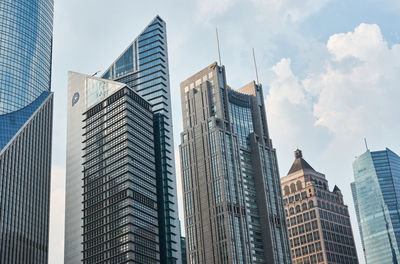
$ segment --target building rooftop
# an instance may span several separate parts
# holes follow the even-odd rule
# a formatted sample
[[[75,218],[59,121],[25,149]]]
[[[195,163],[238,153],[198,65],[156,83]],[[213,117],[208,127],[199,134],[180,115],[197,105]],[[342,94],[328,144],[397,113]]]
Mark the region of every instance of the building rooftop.
[[[295,152],[295,160],[292,165],[288,173],[289,174],[291,174],[298,171],[307,169],[315,171],[303,158],[301,149],[300,151],[298,148]]]

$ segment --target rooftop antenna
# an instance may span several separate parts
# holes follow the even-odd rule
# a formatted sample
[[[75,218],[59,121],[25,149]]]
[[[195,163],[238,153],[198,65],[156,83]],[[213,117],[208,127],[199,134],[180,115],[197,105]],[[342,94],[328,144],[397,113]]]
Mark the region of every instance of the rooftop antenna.
[[[222,65],[221,60],[220,50],[219,39],[218,32],[218,28],[216,28],[216,35],[217,45],[218,53],[219,63],[220,67]]]
[[[366,147],[366,150],[369,151],[369,148],[368,147],[366,138],[364,138],[364,142]]]
[[[258,74],[256,61],[254,48],[252,48],[253,58],[255,70],[256,78],[257,86],[259,83]]]
[[[91,75],[92,77],[96,76],[100,71],[101,73],[101,70],[98,71]]]

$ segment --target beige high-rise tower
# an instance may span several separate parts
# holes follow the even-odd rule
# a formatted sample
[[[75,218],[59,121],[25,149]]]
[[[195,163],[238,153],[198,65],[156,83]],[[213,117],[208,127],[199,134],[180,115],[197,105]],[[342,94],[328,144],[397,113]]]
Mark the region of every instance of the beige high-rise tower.
[[[188,264],[216,264],[291,263],[278,169],[275,150],[269,137],[262,88],[260,84],[252,82],[237,90],[232,89],[226,84],[225,68],[214,63],[181,83],[183,126],[180,149],[181,153],[183,186],[185,210],[186,244]]]
[[[335,185],[333,191],[329,191],[328,182],[323,174],[316,171],[303,159],[301,150],[297,149],[295,152],[295,160],[292,165],[287,176],[281,178],[282,191],[290,242],[292,259],[294,264],[333,263],[346,263],[353,264],[358,263],[357,255],[347,206],[343,202],[343,197],[339,188]]]

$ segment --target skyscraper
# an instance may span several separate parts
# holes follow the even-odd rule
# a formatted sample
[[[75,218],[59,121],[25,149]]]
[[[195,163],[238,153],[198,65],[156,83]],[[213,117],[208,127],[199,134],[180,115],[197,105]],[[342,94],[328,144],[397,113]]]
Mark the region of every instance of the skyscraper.
[[[176,184],[176,180],[174,162],[172,114],[171,107],[167,41],[166,28],[166,23],[157,15],[144,30],[139,35],[111,65],[103,74],[102,78],[114,80],[126,84],[133,89],[146,100],[151,104],[154,115],[154,130],[156,170],[157,174],[158,212],[159,218],[160,251],[162,263],[180,263],[181,256]]]
[[[372,152],[368,150],[353,162],[354,180],[351,186],[364,253],[366,263],[381,263],[379,264],[399,263],[400,259],[400,213],[399,209],[400,199],[400,157],[388,148],[385,150]]]
[[[160,263],[157,205],[157,192],[155,162],[155,150],[153,134],[153,115],[150,104],[125,84],[71,72],[69,76],[68,97],[67,168],[67,189],[65,263]]]
[[[336,263],[340,264],[345,263],[353,264],[358,262],[356,250],[347,206],[343,203],[343,197],[339,188],[335,185],[333,191],[329,191],[328,182],[323,174],[316,171],[303,159],[302,153],[298,148],[295,152],[295,159],[289,171],[287,176],[281,178],[283,197],[283,202],[285,207],[286,219],[289,233],[292,257],[293,263]]]
[[[237,90],[232,89],[226,84],[225,68],[214,63],[181,83],[181,95],[184,130],[181,134],[181,156],[182,178],[185,206],[186,248],[189,263],[291,263],[285,219],[283,208],[276,153],[269,136],[262,88],[260,84],[252,82]]]
[[[34,0],[30,1],[14,0],[2,0],[0,4],[0,263],[47,263],[48,253],[50,186],[53,97],[50,91],[51,71],[53,19],[53,0]]]

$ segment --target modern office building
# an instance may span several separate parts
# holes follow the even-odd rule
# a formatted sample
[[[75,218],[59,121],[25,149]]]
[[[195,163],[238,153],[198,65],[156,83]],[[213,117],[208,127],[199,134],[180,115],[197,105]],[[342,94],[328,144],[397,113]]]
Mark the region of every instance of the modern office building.
[[[101,77],[127,84],[146,100],[151,104],[154,115],[154,132],[156,160],[157,184],[159,219],[160,249],[161,259],[162,263],[181,263],[179,225],[177,199],[176,180],[174,160],[174,151],[172,118],[170,92],[167,37],[166,32],[166,23],[157,15],[150,23],[110,66]]]
[[[339,188],[335,184],[333,191],[329,191],[328,182],[323,174],[316,171],[303,159],[302,153],[298,148],[295,152],[295,159],[287,175],[281,178],[281,182],[283,195],[283,201],[285,208],[286,220],[289,234],[292,258],[294,264],[313,263],[336,263],[340,264],[347,263],[349,264],[358,263],[356,250],[347,206],[343,203],[343,197]]]
[[[183,236],[181,236],[181,252],[182,258],[181,256],[182,262],[182,264],[187,264],[187,260],[186,247],[186,238]]]
[[[67,190],[65,263],[160,263],[157,202],[157,186],[156,181],[153,118],[150,104],[129,87],[124,84],[76,73],[69,73],[68,102],[67,163]]]
[[[354,180],[351,186],[364,253],[365,259],[367,264],[376,263],[385,264],[400,263],[400,211],[399,207],[400,201],[400,157],[388,148],[385,150],[372,152],[368,150],[353,162]]]
[[[14,0],[2,0],[0,4],[0,263],[47,263],[48,256],[49,217],[52,128],[53,94],[50,90],[52,49],[53,21],[53,0],[34,0],[30,1]]]
[[[186,240],[185,236],[182,236],[181,223],[181,221],[179,221],[180,240],[181,254],[181,258],[182,264],[186,264],[187,262],[186,245]]]
[[[186,244],[188,263],[291,263],[287,232],[281,193],[276,153],[269,136],[262,88],[260,84],[252,82],[237,90],[233,90],[227,85],[224,66],[214,63],[181,83],[181,95],[183,119],[183,129],[180,148],[185,211]]]
[[[126,85],[144,99],[151,107],[153,122],[153,134],[154,158],[156,175],[157,215],[159,258],[160,263],[181,263],[179,224],[176,194],[176,181],[175,176],[171,110],[168,61],[166,30],[166,24],[158,15],[105,72],[102,77],[104,82],[113,89],[120,89],[122,85]],[[89,109],[79,109],[79,114],[72,112],[80,107],[72,107],[72,100],[87,100],[82,98],[86,96],[86,90],[96,89],[90,86],[83,88],[81,92],[75,94],[76,87],[83,85],[81,80],[74,84],[78,75],[71,73],[69,79],[68,115],[70,116],[68,120],[67,167],[66,218],[65,239],[65,263],[76,263],[83,259],[82,237],[83,199],[83,174],[79,172],[83,171],[83,153],[78,151],[84,147],[79,143],[84,141],[81,125],[83,120],[79,117]],[[103,96],[100,88],[98,96]],[[72,128],[77,124],[78,128]],[[73,133],[73,129],[79,129]]]

